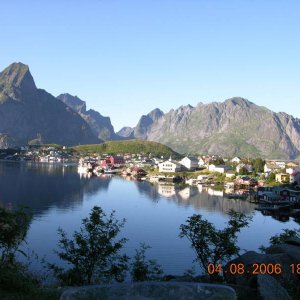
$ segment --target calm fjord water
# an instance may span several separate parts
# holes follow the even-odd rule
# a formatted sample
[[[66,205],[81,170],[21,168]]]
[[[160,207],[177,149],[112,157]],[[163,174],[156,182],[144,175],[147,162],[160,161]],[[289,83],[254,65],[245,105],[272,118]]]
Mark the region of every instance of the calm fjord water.
[[[219,228],[223,227],[227,219],[226,211],[233,209],[248,214],[253,214],[253,220],[249,227],[241,231],[238,242],[241,248],[247,250],[257,250],[259,246],[268,244],[269,237],[280,232],[282,228],[296,228],[300,226],[291,219],[284,222],[279,221],[269,216],[264,216],[259,212],[254,211],[254,205],[242,200],[227,199],[217,195],[212,190],[204,191],[199,187],[188,187],[181,190],[172,186],[165,186],[153,185],[147,182],[130,181],[118,176],[82,178],[77,172],[77,168],[46,164],[28,163],[0,162],[0,205],[15,208],[20,205],[30,207],[34,214],[34,218],[31,224],[27,239],[29,248],[35,251],[39,257],[44,257],[51,262],[58,262],[57,258],[53,251],[56,249],[58,239],[57,230],[59,226],[70,234],[75,230],[79,229],[82,219],[87,217],[93,206],[97,205],[103,208],[107,214],[114,210],[118,219],[127,219],[121,235],[129,239],[124,250],[130,256],[134,256],[134,249],[138,248],[140,242],[144,242],[152,247],[148,253],[150,258],[155,258],[163,267],[167,274],[179,275],[192,266],[195,257],[187,240],[178,238],[180,224],[184,223],[187,218],[195,213],[199,213]]]

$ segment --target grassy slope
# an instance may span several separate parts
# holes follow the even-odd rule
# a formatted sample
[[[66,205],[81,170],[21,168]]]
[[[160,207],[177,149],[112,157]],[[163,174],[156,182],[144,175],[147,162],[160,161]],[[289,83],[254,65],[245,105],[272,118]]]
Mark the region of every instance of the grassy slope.
[[[143,153],[152,153],[153,155],[157,155],[167,157],[171,155],[175,158],[181,156],[170,148],[162,144],[156,142],[140,140],[126,140],[124,141],[109,141],[104,143],[91,145],[83,145],[72,147],[72,149],[78,152],[93,153],[97,153],[101,154],[105,153],[109,154],[128,153],[132,154]]]

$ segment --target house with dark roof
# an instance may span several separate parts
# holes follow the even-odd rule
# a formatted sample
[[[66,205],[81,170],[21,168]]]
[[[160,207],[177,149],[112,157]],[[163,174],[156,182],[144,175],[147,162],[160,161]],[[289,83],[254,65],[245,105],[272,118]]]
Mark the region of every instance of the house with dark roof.
[[[190,171],[197,170],[195,169],[199,168],[199,164],[197,163],[199,163],[198,159],[192,156],[188,156],[184,157],[181,161],[178,162],[183,166],[183,168]]]

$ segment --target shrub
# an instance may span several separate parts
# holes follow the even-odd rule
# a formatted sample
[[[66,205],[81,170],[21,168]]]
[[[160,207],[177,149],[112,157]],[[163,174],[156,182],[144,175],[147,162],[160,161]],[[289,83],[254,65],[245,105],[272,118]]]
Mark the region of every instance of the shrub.
[[[217,230],[212,223],[203,219],[201,215],[193,215],[187,219],[186,224],[182,224],[180,227],[180,238],[186,237],[191,243],[191,247],[195,250],[197,258],[196,259],[200,264],[201,268],[207,273],[209,263],[215,265],[227,263],[233,256],[239,255],[240,248],[237,245],[237,233],[244,227],[248,226],[250,218],[242,214],[233,211],[229,211],[230,220],[228,222],[228,226],[221,230]],[[218,274],[210,275],[211,280],[214,281],[219,277]]]
[[[72,267],[66,270],[55,265],[49,265],[58,279],[64,284],[69,285],[80,285],[96,283],[105,283],[114,280],[119,281],[123,281],[127,268],[128,256],[118,254],[123,247],[126,240],[124,237],[116,241],[116,238],[124,224],[125,220],[120,222],[114,218],[114,211],[107,217],[100,207],[95,206],[92,210],[89,217],[82,220],[82,226],[79,231],[75,231],[73,235],[73,239],[69,239],[66,234],[62,229],[57,230],[60,236],[59,245],[60,251],[56,251],[60,259],[65,261]]]
[[[141,248],[136,250],[136,254],[135,254],[133,262],[131,265],[131,276],[133,281],[157,281],[161,280],[163,273],[163,271],[160,265],[154,260],[147,260],[146,257],[146,252],[150,247],[143,243],[141,243],[140,247]]]

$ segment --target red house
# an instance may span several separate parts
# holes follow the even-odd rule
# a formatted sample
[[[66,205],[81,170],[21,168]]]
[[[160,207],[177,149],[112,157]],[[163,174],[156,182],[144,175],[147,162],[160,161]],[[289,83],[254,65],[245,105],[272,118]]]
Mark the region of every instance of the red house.
[[[136,167],[132,167],[131,169],[130,167],[130,171],[133,176],[145,176],[147,174],[146,171],[141,168]]]
[[[106,159],[101,160],[101,165],[102,167],[111,166],[121,166],[125,164],[124,158],[121,156],[110,156],[108,157],[104,158]]]

